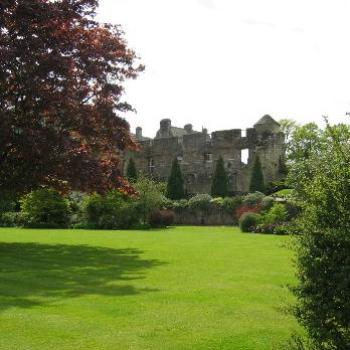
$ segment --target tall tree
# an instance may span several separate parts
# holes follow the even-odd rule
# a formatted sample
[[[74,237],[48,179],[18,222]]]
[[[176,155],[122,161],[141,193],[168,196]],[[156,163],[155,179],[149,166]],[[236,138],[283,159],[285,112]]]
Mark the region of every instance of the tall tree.
[[[211,188],[211,195],[214,197],[226,197],[228,194],[228,179],[224,165],[224,162],[222,157],[220,156],[217,162],[216,167],[213,178]]]
[[[285,118],[278,121],[279,125],[280,124],[282,132],[285,134],[285,140],[287,144],[290,140],[290,139],[293,132],[297,126],[297,122],[296,121],[292,119]]]
[[[176,200],[184,198],[185,194],[184,187],[184,182],[180,166],[178,160],[175,158],[172,164],[170,176],[169,175],[167,186],[167,197],[171,199]]]
[[[261,164],[260,159],[258,155],[256,155],[253,166],[251,174],[249,190],[251,192],[256,192],[256,191],[264,193],[266,188],[265,187],[264,178]]]
[[[294,291],[297,298],[297,303],[295,307],[295,315],[300,324],[305,328],[309,340],[306,347],[299,346],[298,349],[326,350],[331,349],[337,350],[350,349],[350,230],[350,169],[348,165],[350,161],[350,129],[348,125],[342,125],[332,126],[328,125],[323,135],[323,141],[324,147],[312,148],[307,155],[311,174],[305,172],[301,161],[295,164],[299,169],[300,176],[294,180],[300,182],[296,189],[297,195],[303,202],[303,213],[299,221],[298,234],[296,238],[297,266],[298,283]]]
[[[19,192],[27,191],[43,184],[48,184],[57,188],[65,187],[86,191],[94,190],[101,191],[123,185],[122,179],[118,180],[120,174],[118,151],[136,147],[130,136],[128,123],[118,115],[133,108],[121,99],[123,92],[123,80],[136,77],[143,67],[137,64],[135,53],[128,48],[119,25],[99,24],[94,18],[98,0],[60,1],[38,0],[4,0],[0,6],[0,190],[11,188]]]
[[[133,159],[134,158],[130,158],[127,167],[127,173],[126,175],[128,180],[132,181],[136,181],[138,176],[137,177],[137,172],[135,163]]]

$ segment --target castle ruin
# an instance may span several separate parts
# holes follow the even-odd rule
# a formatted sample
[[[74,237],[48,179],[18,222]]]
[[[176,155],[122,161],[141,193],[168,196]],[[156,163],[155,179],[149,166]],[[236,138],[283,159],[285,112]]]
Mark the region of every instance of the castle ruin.
[[[172,126],[170,119],[164,119],[160,121],[160,127],[154,139],[143,137],[141,127],[136,128],[135,138],[140,147],[140,152],[129,152],[124,156],[123,169],[125,174],[128,160],[132,157],[138,171],[161,181],[167,181],[173,160],[177,158],[180,164],[184,178],[186,191],[191,194],[202,193],[210,193],[211,184],[217,161],[220,156],[223,158],[229,181],[229,189],[232,194],[248,192],[252,167],[256,156],[260,157],[265,183],[268,184],[280,180],[282,175],[281,171],[285,155],[285,138],[279,124],[269,115],[265,115],[251,128],[247,129],[244,136],[241,129],[226,130],[213,132],[210,136],[205,128],[200,132],[194,130],[190,123],[181,128]]]

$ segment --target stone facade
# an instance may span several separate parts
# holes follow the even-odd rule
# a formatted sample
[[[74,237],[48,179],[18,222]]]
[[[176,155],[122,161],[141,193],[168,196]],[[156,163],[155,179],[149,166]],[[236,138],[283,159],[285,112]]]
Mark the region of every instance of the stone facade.
[[[126,171],[127,164],[130,158],[134,159],[138,171],[151,176],[156,179],[166,181],[170,173],[172,161],[176,158],[178,159],[184,176],[186,189],[189,194],[210,192],[212,177],[215,170],[216,162],[221,155],[224,161],[229,180],[229,186],[231,194],[248,192],[252,166],[257,154],[260,159],[266,184],[277,181],[281,178],[280,170],[285,156],[285,139],[278,123],[268,115],[264,115],[252,128],[247,129],[244,136],[241,129],[226,130],[213,132],[210,136],[205,128],[200,132],[194,131],[191,124],[187,124],[182,128],[172,127],[170,118],[161,120],[159,129],[154,139],[143,137],[141,128],[137,128],[135,137],[140,146],[140,152],[130,152],[124,155],[123,164],[123,170]]]

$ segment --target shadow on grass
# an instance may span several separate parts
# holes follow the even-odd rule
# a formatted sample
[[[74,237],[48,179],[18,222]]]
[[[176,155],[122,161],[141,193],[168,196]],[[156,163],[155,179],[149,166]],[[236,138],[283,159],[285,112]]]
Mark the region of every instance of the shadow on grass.
[[[10,307],[17,307],[28,308],[56,301],[60,299],[77,297],[83,295],[125,296],[158,290],[146,288],[141,289],[133,286],[130,281],[144,278],[146,270],[165,263],[155,260],[147,260],[140,257],[143,251],[135,249],[116,249],[78,245],[49,245],[33,243],[0,243],[0,311]]]

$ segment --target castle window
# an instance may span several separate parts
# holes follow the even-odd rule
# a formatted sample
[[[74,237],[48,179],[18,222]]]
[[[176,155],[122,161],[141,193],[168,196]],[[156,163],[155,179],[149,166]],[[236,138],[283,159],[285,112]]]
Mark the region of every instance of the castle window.
[[[249,154],[249,149],[242,149],[241,152],[241,162],[247,165],[248,164]]]
[[[212,162],[212,154],[210,153],[204,153],[204,161],[208,162]]]

